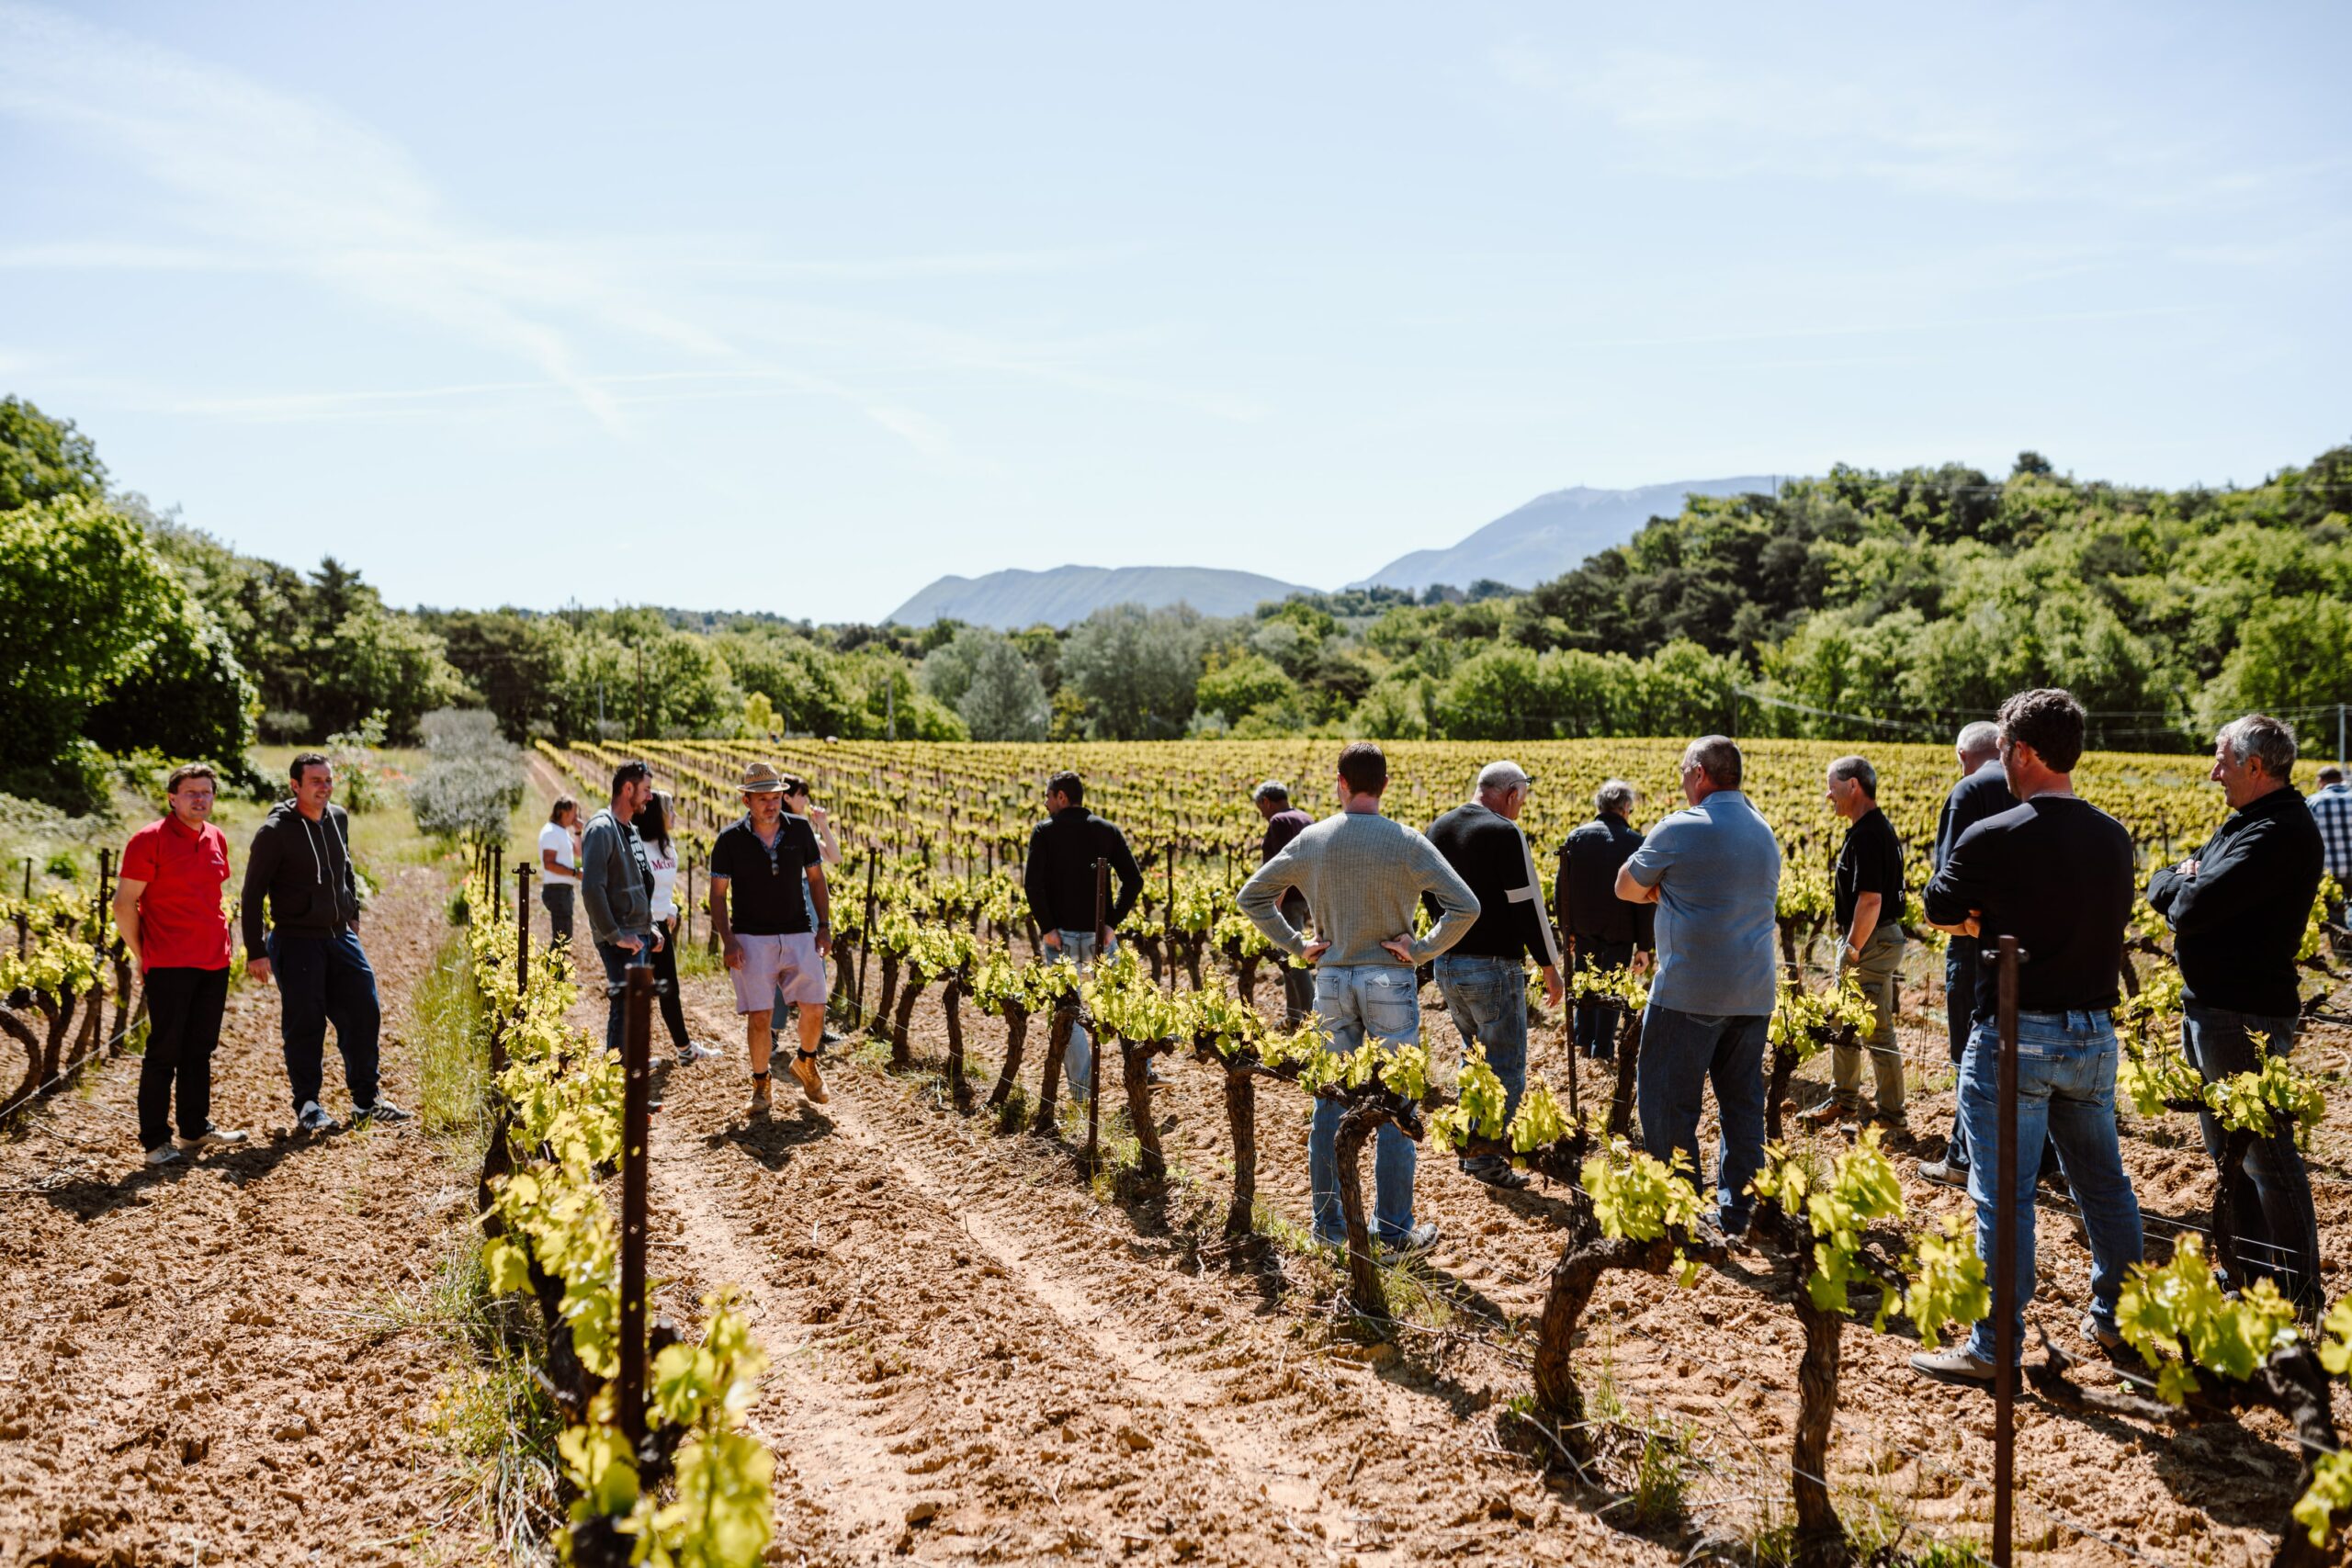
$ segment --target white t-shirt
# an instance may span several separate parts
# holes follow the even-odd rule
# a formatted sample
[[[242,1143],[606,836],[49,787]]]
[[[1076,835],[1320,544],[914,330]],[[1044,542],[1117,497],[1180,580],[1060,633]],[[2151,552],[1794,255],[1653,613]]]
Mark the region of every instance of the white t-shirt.
[[[543,827],[538,839],[538,846],[542,853],[540,868],[548,885],[571,886],[577,884],[578,852],[569,829],[552,822]],[[545,853],[554,852],[558,864],[567,868],[563,874],[545,870]]]
[[[641,838],[646,862],[652,874],[651,917],[658,923],[675,917],[674,889],[679,864],[674,840],[666,850],[659,840]]]

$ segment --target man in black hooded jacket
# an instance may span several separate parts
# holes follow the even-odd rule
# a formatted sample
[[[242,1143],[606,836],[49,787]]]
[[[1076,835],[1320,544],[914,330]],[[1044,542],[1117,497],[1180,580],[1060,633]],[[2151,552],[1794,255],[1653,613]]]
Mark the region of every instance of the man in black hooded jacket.
[[[374,974],[357,936],[359,908],[345,812],[330,802],[335,776],[325,756],[308,750],[294,757],[289,773],[294,796],[274,807],[252,840],[240,904],[248,972],[254,979],[279,987],[285,1060],[299,1126],[311,1134],[334,1131],[339,1123],[320,1104],[325,1031],[333,1023],[356,1120],[403,1121],[409,1114],[379,1095],[378,1077],[380,1009]]]

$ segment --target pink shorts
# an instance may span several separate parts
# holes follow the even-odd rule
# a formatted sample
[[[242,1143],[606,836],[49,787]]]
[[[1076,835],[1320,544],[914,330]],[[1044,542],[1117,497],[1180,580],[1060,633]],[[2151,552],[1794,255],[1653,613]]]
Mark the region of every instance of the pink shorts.
[[[743,959],[741,966],[730,971],[740,1015],[772,1010],[779,994],[784,1001],[820,1006],[827,1001],[826,974],[812,934],[750,935],[738,933],[736,940]]]

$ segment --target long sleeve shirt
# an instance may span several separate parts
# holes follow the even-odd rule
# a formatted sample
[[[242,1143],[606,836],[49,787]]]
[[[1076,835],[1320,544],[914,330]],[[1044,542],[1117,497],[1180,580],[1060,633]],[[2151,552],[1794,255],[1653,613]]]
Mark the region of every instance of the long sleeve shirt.
[[[1110,862],[1115,884],[1106,920],[1114,931],[1135,906],[1142,888],[1142,874],[1121,829],[1080,806],[1071,806],[1034,828],[1023,872],[1024,893],[1039,929],[1092,932],[1096,928],[1094,863],[1100,858]]]
[[[1476,922],[1453,950],[1455,953],[1517,959],[1531,953],[1542,966],[1557,968],[1560,959],[1535,865],[1524,835],[1516,823],[1475,800],[1441,816],[1426,836],[1473,892],[1481,908]],[[1433,896],[1424,895],[1424,903],[1433,916],[1442,912]]]
[[[2335,784],[2323,788],[2307,797],[2307,804],[2324,839],[2325,870],[2341,885],[2352,891],[2352,784]]]
[[[2177,956],[2188,998],[2210,1007],[2274,1018],[2294,1016],[2301,1005],[2294,959],[2320,883],[2322,854],[2320,832],[2303,798],[2289,788],[2278,788],[2231,814],[2194,858],[2198,868],[2192,876],[2179,864],[2158,870],[2148,889],[2149,902],[2172,924]]]
[[[584,832],[581,853],[581,895],[594,940],[611,946],[622,936],[650,941],[652,927],[651,900],[652,874],[633,826],[618,819],[608,807],[591,818]]]
[[[1555,897],[1560,929],[1570,937],[1589,943],[1632,943],[1645,950],[1654,947],[1655,904],[1629,902],[1618,897],[1614,886],[1618,870],[1642,844],[1644,837],[1620,816],[1604,815],[1569,833],[1558,851]]]
[[[2001,935],[2016,936],[2026,956],[2018,973],[2018,1007],[2024,1013],[2105,1010],[2118,1005],[2124,931],[2134,902],[2134,853],[2130,833],[2114,818],[2073,795],[2041,795],[1986,818],[1960,835],[1922,896],[1927,918],[1933,924],[1953,927],[1980,911],[1978,938],[1954,937],[1954,944],[1973,942],[1980,953],[1973,1015],[1978,1021],[1996,1016],[1998,966],[1991,961]]]
[[[1295,956],[1303,956],[1306,938],[1281,914],[1283,894],[1296,888],[1312,908],[1318,939],[1331,943],[1317,961],[1321,966],[1397,965],[1400,961],[1380,943],[1412,932],[1417,905],[1424,894],[1433,895],[1441,914],[1433,930],[1410,944],[1413,965],[1450,950],[1468,932],[1479,915],[1480,900],[1429,840],[1403,823],[1377,814],[1340,812],[1303,830],[1251,876],[1238,893],[1239,908],[1274,944]]]

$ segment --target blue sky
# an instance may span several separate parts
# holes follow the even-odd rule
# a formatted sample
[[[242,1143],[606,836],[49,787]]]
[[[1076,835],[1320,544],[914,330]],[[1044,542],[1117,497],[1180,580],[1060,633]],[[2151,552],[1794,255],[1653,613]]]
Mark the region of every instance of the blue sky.
[[[1559,487],[1962,459],[2001,472],[2028,446],[2075,473],[2143,482],[2248,482],[2351,436],[2352,112],[2339,75],[2352,33],[2346,6],[820,6],[0,5],[0,386],[81,423],[120,482],[243,547],[301,564],[333,552],[406,604],[661,603],[875,618],[936,574],[1065,563],[1231,565],[1330,586]]]

